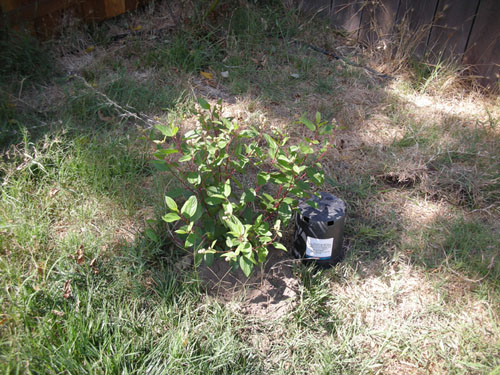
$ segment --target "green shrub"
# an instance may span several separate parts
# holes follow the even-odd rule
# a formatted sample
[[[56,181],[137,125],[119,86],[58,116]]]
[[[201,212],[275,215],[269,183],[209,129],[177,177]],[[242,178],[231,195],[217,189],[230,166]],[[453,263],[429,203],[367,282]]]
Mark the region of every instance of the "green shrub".
[[[169,211],[162,219],[168,223],[173,223],[172,236],[177,245],[193,250],[196,266],[204,259],[209,265],[217,254],[222,256],[236,268],[240,267],[248,277],[254,266],[266,259],[269,247],[287,250],[279,241],[282,228],[289,223],[300,199],[307,199],[311,193],[311,184],[320,186],[324,179],[319,162],[330,146],[329,137],[333,126],[322,120],[318,112],[314,123],[302,116],[299,122],[311,131],[311,138],[305,137],[298,145],[290,145],[288,136],[278,130],[242,126],[233,119],[221,117],[221,104],[211,107],[206,101],[199,99],[202,109],[198,114],[199,127],[181,135],[173,124],[155,126],[164,136],[163,141],[158,141],[154,164],[161,170],[169,171],[182,185],[182,190],[169,192],[165,198]],[[184,200],[180,206],[174,199],[182,196]]]

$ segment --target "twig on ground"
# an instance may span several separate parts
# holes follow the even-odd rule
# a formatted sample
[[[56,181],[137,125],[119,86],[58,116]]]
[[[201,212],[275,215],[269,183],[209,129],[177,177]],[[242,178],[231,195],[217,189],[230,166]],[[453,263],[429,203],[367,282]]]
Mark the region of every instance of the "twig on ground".
[[[153,119],[145,114],[141,113],[137,113],[131,112],[111,99],[105,94],[93,87],[82,77],[78,75],[71,75],[70,78],[76,78],[82,81],[86,87],[94,92],[106,101],[108,105],[117,109],[122,112],[120,115],[122,117],[133,118],[149,126],[145,129],[151,129],[155,124],[159,124],[159,122]]]

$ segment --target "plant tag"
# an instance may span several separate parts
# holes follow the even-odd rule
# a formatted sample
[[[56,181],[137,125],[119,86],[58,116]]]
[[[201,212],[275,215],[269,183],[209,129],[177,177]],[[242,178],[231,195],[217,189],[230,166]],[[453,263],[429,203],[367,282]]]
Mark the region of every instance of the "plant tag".
[[[333,245],[333,238],[325,239],[319,239],[307,236],[306,247],[306,257],[312,257],[322,259],[328,259],[331,257]]]

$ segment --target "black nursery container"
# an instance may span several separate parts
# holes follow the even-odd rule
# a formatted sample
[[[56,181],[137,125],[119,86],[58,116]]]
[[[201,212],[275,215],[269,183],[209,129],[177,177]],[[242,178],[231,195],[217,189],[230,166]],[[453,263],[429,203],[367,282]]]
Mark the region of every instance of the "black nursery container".
[[[296,258],[303,259],[304,262],[314,262],[319,265],[327,266],[334,265],[343,259],[344,255],[343,246],[343,237],[346,207],[344,201],[329,193],[321,192],[319,197],[313,196],[310,200],[317,203],[317,208],[313,207],[305,201],[299,203],[299,211],[296,215],[295,226],[294,247],[293,251]]]

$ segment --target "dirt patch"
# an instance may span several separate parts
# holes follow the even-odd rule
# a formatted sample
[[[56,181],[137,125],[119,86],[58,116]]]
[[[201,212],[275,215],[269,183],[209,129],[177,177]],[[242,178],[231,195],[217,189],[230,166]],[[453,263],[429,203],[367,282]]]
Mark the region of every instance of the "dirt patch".
[[[271,250],[262,270],[256,268],[251,276],[247,278],[240,269],[232,272],[230,266],[223,258],[216,259],[210,267],[204,264],[198,268],[198,275],[207,288],[208,294],[222,302],[237,301],[238,310],[246,314],[278,318],[289,312],[295,304],[299,283],[298,279],[294,275],[293,266],[297,261],[289,254],[279,250]]]

